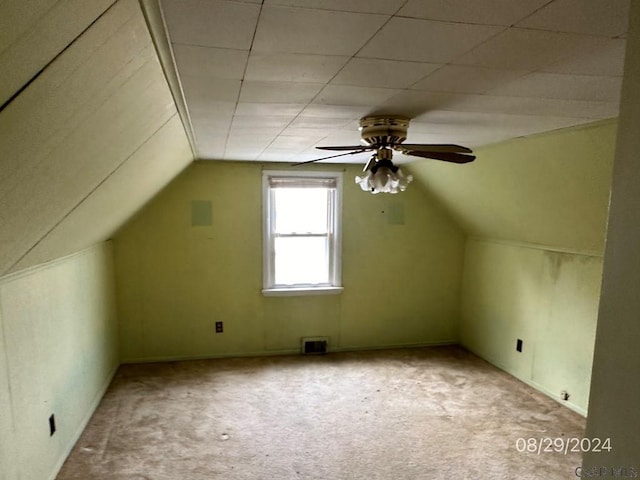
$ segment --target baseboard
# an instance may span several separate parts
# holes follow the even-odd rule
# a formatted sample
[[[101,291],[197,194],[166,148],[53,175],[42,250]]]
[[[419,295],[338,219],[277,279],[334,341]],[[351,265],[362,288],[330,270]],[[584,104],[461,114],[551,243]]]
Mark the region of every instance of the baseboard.
[[[586,418],[588,410],[571,402],[563,400],[560,396],[553,393],[545,387],[533,381],[523,377],[511,371],[505,366],[498,362],[486,356],[463,344],[460,345],[470,352],[486,361],[492,365],[531,387],[547,396],[563,406]]]
[[[121,364],[134,364],[155,363],[172,362],[196,360],[221,359],[226,358],[257,357],[262,357],[288,355],[293,355],[301,353],[299,348],[297,349],[290,349],[246,352],[234,352],[216,353],[192,355],[158,356],[151,357],[127,358],[121,360]]]
[[[566,407],[582,416],[586,418],[587,416],[587,409],[584,408],[577,405],[572,402],[563,400],[559,395],[554,394],[543,386],[533,381],[529,381],[518,377],[515,377],[534,388]]]
[[[228,358],[280,356],[285,355],[297,355],[301,353],[299,348],[294,349],[270,350],[244,352],[232,352],[190,355],[161,356],[125,358],[121,360],[121,364],[134,364],[155,363],[200,360]],[[446,340],[446,341],[411,343],[390,344],[370,346],[347,346],[333,347],[329,343],[328,353],[375,350],[381,350],[399,348],[415,348],[441,346],[456,345],[460,342],[456,340]]]
[[[49,480],[55,480],[61,468],[75,446],[105,394],[115,375],[120,365],[116,364],[101,387],[98,391],[81,421],[78,427],[73,434],[68,445],[60,459],[55,466]]]
[[[411,343],[388,344],[373,346],[342,346],[333,348],[329,345],[329,352],[347,352],[364,351],[383,350],[401,348],[420,348],[429,347],[446,346],[457,345],[460,343],[456,340],[446,340],[444,341]]]

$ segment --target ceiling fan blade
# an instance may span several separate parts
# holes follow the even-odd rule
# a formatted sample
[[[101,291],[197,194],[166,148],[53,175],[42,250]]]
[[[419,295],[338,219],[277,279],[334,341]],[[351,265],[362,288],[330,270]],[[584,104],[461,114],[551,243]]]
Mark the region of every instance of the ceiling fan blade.
[[[401,152],[407,155],[416,156],[424,158],[440,160],[453,163],[461,164],[468,163],[472,161],[476,158],[474,155],[468,155],[459,153],[451,152],[427,151],[419,151],[410,150]]]
[[[358,145],[356,146],[333,146],[319,147],[315,147],[318,149],[335,151],[358,150],[374,150],[375,148],[371,146],[368,146]]]
[[[406,144],[402,143],[404,144],[399,144],[394,147],[397,150],[403,151],[407,150],[416,151],[443,152],[466,153],[472,153],[472,150],[466,147],[458,145],[452,144]]]
[[[292,164],[292,166],[296,166],[300,165],[307,164],[319,161],[342,156],[352,155],[362,153],[368,150],[369,149],[359,149],[361,150],[334,155],[324,157],[311,160]]]

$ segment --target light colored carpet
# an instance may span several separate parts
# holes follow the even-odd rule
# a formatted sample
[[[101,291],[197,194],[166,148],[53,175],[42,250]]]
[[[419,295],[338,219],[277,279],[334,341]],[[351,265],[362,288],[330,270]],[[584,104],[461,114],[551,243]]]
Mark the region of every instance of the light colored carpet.
[[[566,438],[583,436],[585,419],[457,346],[430,348],[331,354],[324,356],[298,356],[228,359],[122,366],[88,426],[58,475],[57,480],[213,480],[311,479],[326,480],[375,479],[386,480],[443,479],[572,479],[582,459],[579,453],[519,453],[516,448],[517,438]]]

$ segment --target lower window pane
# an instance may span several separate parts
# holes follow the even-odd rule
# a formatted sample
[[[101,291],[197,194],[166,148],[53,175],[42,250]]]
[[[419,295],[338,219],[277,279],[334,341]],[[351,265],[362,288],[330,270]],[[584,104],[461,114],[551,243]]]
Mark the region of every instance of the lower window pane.
[[[326,237],[276,237],[275,242],[275,285],[312,284],[329,284],[328,242]]]

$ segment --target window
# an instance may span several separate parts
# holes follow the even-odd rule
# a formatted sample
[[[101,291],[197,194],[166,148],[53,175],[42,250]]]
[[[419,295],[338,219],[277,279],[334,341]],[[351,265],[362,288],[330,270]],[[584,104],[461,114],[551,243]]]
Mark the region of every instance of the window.
[[[336,293],[341,292],[340,237],[340,213],[342,174],[332,172],[300,172],[263,171],[264,233],[264,295],[277,295]]]

